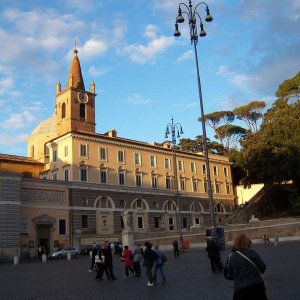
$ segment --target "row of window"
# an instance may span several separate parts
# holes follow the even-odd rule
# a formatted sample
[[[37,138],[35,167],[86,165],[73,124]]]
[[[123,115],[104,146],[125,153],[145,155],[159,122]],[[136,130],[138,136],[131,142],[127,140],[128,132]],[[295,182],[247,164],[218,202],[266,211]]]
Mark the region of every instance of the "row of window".
[[[165,176],[165,186],[161,187],[169,190],[175,190],[176,188],[174,181],[174,178],[170,176]],[[88,182],[88,167],[80,167],[79,172],[79,180],[83,182]],[[126,185],[126,172],[123,170],[118,170],[118,185]],[[100,169],[100,183],[104,184],[108,184],[108,176],[107,169]],[[221,193],[221,182],[216,180],[212,182],[211,186],[212,188],[212,192],[217,194]],[[135,173],[135,186],[139,187],[143,186],[143,173]],[[183,177],[179,177],[178,182],[178,189],[182,191],[186,191],[186,185],[187,179]],[[159,188],[158,183],[158,174],[151,174],[151,188]],[[199,192],[199,179],[191,179],[192,187],[192,192]],[[69,181],[69,168],[64,168],[64,181]],[[225,188],[226,194],[231,194],[231,186],[229,182],[225,182]],[[204,179],[203,186],[204,192],[208,192],[208,181]],[[52,180],[59,180],[57,170],[52,173]]]
[[[88,159],[88,144],[80,144],[80,157],[84,159]],[[108,157],[107,148],[103,147],[100,147],[99,154],[99,161],[107,161]],[[118,150],[117,159],[119,164],[125,164],[125,150]],[[141,166],[142,164],[141,153],[134,153],[134,166]],[[157,168],[157,157],[154,155],[150,155],[149,161],[150,163],[150,168]],[[177,167],[179,172],[185,172],[184,160],[177,160]],[[171,170],[171,158],[164,158],[164,170]],[[197,173],[196,162],[190,162],[190,171],[195,174]],[[57,149],[53,149],[52,155],[53,163],[56,163],[58,158],[57,155]],[[213,166],[213,176],[219,176],[219,171],[217,166]],[[66,159],[69,155],[68,146],[64,146],[64,155]],[[205,164],[202,164],[202,175],[206,175],[207,173]],[[227,167],[223,168],[225,178],[229,176],[229,172]]]
[[[157,229],[161,228],[165,228],[164,219],[161,217],[155,216],[154,219],[154,228]],[[87,229],[89,228],[88,223],[89,223],[89,219],[87,215],[82,215],[81,218],[81,225],[82,229]],[[140,229],[144,229],[145,227],[144,221],[144,217],[142,216],[137,216],[136,219],[137,228]],[[174,230],[175,228],[175,222],[174,217],[169,217],[167,220],[167,225],[169,230]],[[188,218],[184,217],[182,219],[182,225],[181,223],[182,228],[188,228],[188,224],[187,219]],[[194,217],[193,221],[195,225],[200,225],[200,217]],[[107,219],[105,223],[103,220],[103,224],[100,225],[104,227],[108,226]],[[121,224],[121,228],[124,228],[124,225],[122,217],[120,219]]]
[[[145,229],[144,218],[143,216],[137,216],[137,228],[140,229]],[[81,218],[81,225],[82,229],[88,229],[88,216],[86,215],[82,215]],[[160,229],[158,228],[162,227],[162,218],[160,217],[154,217],[154,228],[156,229]],[[183,226],[183,228],[187,228],[187,218],[182,218]],[[124,224],[122,216],[121,218],[120,216],[121,228],[124,228]],[[170,218],[169,223],[170,223],[173,225],[174,225],[174,219],[172,218]],[[103,221],[103,227],[104,227],[108,226],[107,221],[108,220],[105,220],[106,222]],[[196,218],[199,220],[197,220],[200,224],[199,218]],[[174,228],[172,225],[171,229],[175,229]]]

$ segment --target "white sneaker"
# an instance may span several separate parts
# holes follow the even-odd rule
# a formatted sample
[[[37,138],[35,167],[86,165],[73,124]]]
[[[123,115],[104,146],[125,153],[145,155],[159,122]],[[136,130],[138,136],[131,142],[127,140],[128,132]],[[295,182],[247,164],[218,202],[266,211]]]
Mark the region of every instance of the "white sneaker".
[[[153,286],[153,283],[148,282],[147,286]]]
[[[88,270],[88,272],[92,272],[92,270]]]

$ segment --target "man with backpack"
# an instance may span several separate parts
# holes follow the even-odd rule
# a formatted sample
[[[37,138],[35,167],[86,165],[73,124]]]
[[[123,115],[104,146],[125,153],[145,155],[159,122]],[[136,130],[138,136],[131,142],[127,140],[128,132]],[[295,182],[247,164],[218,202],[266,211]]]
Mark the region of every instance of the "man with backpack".
[[[166,282],[166,278],[164,272],[164,262],[166,262],[166,256],[160,251],[159,246],[160,245],[155,245],[154,250],[156,252],[157,256],[157,258],[155,262],[155,267],[153,275],[153,278],[154,284],[156,283],[157,273],[159,270],[162,278],[162,283],[165,284]]]

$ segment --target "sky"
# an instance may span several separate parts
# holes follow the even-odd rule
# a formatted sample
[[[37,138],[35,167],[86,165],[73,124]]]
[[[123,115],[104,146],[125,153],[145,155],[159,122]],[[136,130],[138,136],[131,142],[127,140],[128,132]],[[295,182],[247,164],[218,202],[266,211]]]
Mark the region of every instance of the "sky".
[[[80,61],[86,90],[93,80],[96,86],[96,132],[103,134],[114,128],[120,137],[151,143],[164,141],[166,127],[173,117],[175,123],[181,123],[184,133],[181,137],[194,139],[198,135],[202,135],[202,127],[198,120],[200,112],[194,48],[191,44],[187,21],[178,25],[182,35],[176,38],[172,35],[180,1],[176,0],[25,0],[0,0],[0,153],[27,156],[27,138],[39,123],[52,115],[54,111],[56,87],[58,80],[65,88],[71,63],[75,42]],[[207,0],[214,21],[203,25],[208,36],[199,39],[197,49],[205,114],[223,110],[230,110],[255,100],[265,101],[268,109],[276,99],[275,93],[279,85],[286,79],[293,77],[300,69],[300,0]],[[206,13],[204,5],[199,5],[197,11],[204,21]],[[213,141],[213,134],[208,127],[207,135]],[[200,1],[192,1],[194,6]]]

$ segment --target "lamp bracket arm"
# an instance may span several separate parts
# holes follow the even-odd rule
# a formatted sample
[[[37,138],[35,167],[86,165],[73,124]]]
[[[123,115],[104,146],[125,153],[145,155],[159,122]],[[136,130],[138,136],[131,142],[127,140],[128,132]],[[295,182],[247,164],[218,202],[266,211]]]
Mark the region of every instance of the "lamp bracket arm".
[[[197,4],[194,9],[194,14],[196,11],[198,6],[202,5],[203,4],[207,6],[205,7],[208,7],[207,3],[203,2],[201,2]]]
[[[181,9],[181,5],[186,6],[184,7],[188,10],[186,11],[189,11],[189,7],[184,3],[183,2],[179,4],[179,8]],[[188,12],[182,11],[182,13],[186,13]]]
[[[201,24],[202,22],[202,21],[201,17],[198,12],[195,11],[194,14],[194,18],[193,18],[195,21],[194,21],[196,25],[196,21],[195,15],[196,17],[197,15],[200,21]]]

